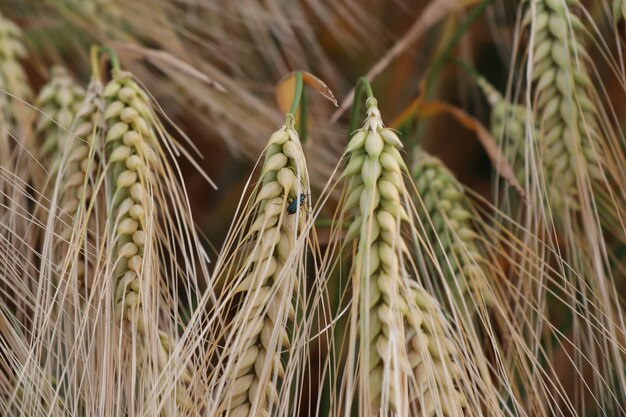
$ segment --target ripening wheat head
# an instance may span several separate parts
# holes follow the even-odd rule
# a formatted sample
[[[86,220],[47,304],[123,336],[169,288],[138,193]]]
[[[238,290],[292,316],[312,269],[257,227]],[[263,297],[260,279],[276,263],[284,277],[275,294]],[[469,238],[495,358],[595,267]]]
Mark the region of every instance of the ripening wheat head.
[[[604,218],[619,219],[623,210],[618,201],[624,195],[623,164],[622,139],[608,120],[611,111],[599,97],[592,75],[594,70],[584,42],[590,33],[578,16],[589,18],[578,0],[530,0],[525,3],[520,33],[525,34],[528,43],[525,53],[525,81],[524,108],[509,103],[492,89],[483,86],[494,108],[493,128],[525,189],[529,204],[510,204],[505,208],[515,218],[523,219],[524,229],[520,238],[527,244],[529,256],[541,256],[541,263],[555,261],[564,283],[559,289],[564,291],[571,306],[572,331],[563,337],[577,349],[567,363],[573,370],[589,369],[593,376],[593,384],[574,383],[575,387],[569,394],[575,409],[583,409],[585,396],[596,398],[595,405],[611,413],[619,409],[625,386],[623,353],[619,340],[623,339],[624,329],[621,303],[615,288],[610,265],[611,254],[604,241],[607,235],[625,236],[623,222],[601,226]],[[556,283],[543,274],[527,288],[526,296],[541,304]],[[548,311],[537,315],[539,326],[551,327],[555,310],[548,304]]]
[[[2,241],[0,248],[0,256],[2,263],[1,283],[3,292],[14,304],[15,320],[26,326],[32,322],[33,285],[36,281],[36,265],[38,261],[32,252],[33,245],[36,240],[35,233],[29,233],[32,225],[29,202],[30,161],[25,148],[32,122],[30,110],[22,100],[31,99],[31,91],[28,85],[25,72],[20,63],[27,53],[22,41],[22,33],[16,24],[0,15],[0,234]]]
[[[450,292],[455,302],[454,308],[470,317],[483,314],[483,309],[488,308],[494,317],[499,317],[499,304],[492,288],[504,275],[496,261],[497,255],[485,253],[487,249],[478,233],[480,222],[475,220],[479,217],[473,208],[462,186],[440,160],[432,156],[419,147],[414,154],[414,180],[421,203],[417,205],[428,242],[435,255],[438,266],[442,268],[447,281],[446,285],[437,285],[442,293]]]
[[[16,123],[16,119],[20,117],[19,112],[24,109],[18,103],[20,99],[30,99],[32,92],[27,81],[26,75],[19,61],[27,56],[27,51],[22,42],[22,31],[16,24],[0,15],[0,87],[2,90],[3,113],[9,116],[5,122],[10,126]],[[3,107],[8,105],[8,109]]]
[[[623,150],[624,140],[618,126],[614,126],[607,116],[613,112],[610,102],[600,99],[597,89],[603,80],[596,79],[594,64],[586,49],[592,34],[584,25],[594,25],[579,0],[533,0],[528,3],[522,25],[523,32],[529,35],[528,58],[526,63],[527,85],[526,106],[529,110],[525,125],[534,127],[525,130],[525,161],[530,190],[529,197],[545,202],[544,217],[553,218],[557,231],[565,235],[572,234],[584,236],[591,244],[599,240],[598,222],[605,226],[604,232],[626,242],[625,212],[622,202],[626,195],[626,182],[622,167],[626,162]],[[606,248],[598,248],[596,257],[603,258]],[[584,24],[577,15],[589,19]]]
[[[404,177],[407,169],[400,153],[402,145],[396,134],[390,129],[384,127],[375,99],[367,99],[367,117],[362,128],[355,132],[346,149],[348,162],[341,174],[347,183],[345,203],[342,208],[351,223],[344,242],[353,246],[353,253],[349,294],[351,294],[350,319],[344,344],[346,367],[339,377],[340,385],[335,407],[337,415],[349,415],[353,406],[357,406],[359,415],[454,416],[473,415],[479,411],[475,406],[477,399],[466,388],[467,371],[457,341],[450,337],[450,327],[438,302],[422,287],[405,238],[408,230],[415,230],[408,211],[408,196]]]
[[[223,253],[223,263],[219,260],[214,275],[218,280],[230,276],[221,293],[215,314],[225,317],[231,312],[233,316],[227,323],[223,337],[223,345],[214,379],[209,388],[214,394],[215,401],[209,414],[240,417],[292,415],[297,412],[297,394],[301,367],[299,350],[304,344],[301,333],[305,283],[308,224],[308,209],[306,201],[310,194],[307,170],[303,152],[294,124],[293,116],[287,115],[285,124],[272,134],[265,152],[265,157],[260,173],[258,188],[246,208],[245,214],[238,213],[232,228]]]
[[[113,365],[102,385],[109,391],[109,406],[136,415],[176,415],[183,412],[189,404],[187,385],[189,378],[189,357],[177,347],[178,327],[184,323],[178,303],[181,299],[195,300],[202,278],[208,278],[204,253],[196,233],[182,182],[172,158],[181,148],[166,132],[153,108],[151,99],[130,73],[114,69],[112,79],[103,90],[106,101],[104,115],[106,134],[105,138],[107,219],[106,254],[108,264],[100,283],[111,304],[97,307],[105,309],[105,319],[114,324],[112,334],[105,332],[105,352]]]
[[[549,202],[558,216],[563,211],[580,209],[579,183],[590,178],[598,178],[597,168],[600,127],[596,118],[592,83],[584,62],[586,54],[582,41],[584,34],[584,25],[570,9],[578,6],[578,1],[548,0],[531,0],[523,25],[530,35],[530,47],[532,61],[528,62],[532,76],[533,108],[539,129],[536,139],[538,152],[544,165],[544,172]]]
[[[35,147],[39,161],[47,169],[50,176],[58,163],[58,157],[65,146],[65,141],[79,106],[82,102],[85,94],[84,89],[76,83],[64,67],[55,67],[51,69],[49,82],[43,86],[38,95],[35,104],[42,112],[38,114],[35,132],[38,137],[38,142]]]
[[[32,114],[27,106],[22,100],[30,100],[32,93],[27,81],[26,74],[19,60],[26,58],[27,52],[22,42],[22,31],[17,25],[0,14],[0,169],[7,171],[2,174],[15,174],[25,181],[27,180],[28,172],[24,172],[28,167],[21,163],[19,156],[24,153],[23,145],[28,139],[31,126]],[[8,201],[8,205],[18,205],[15,197],[10,194],[22,185],[12,183],[8,178],[1,182],[0,191]],[[14,211],[1,209],[0,216],[11,215]]]

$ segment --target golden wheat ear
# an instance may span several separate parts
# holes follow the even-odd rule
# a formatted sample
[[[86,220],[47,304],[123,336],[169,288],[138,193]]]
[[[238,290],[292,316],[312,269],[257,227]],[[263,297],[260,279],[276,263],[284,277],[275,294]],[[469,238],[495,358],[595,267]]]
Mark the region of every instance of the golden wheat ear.
[[[502,414],[498,401],[487,400],[496,391],[485,369],[486,361],[482,353],[469,347],[462,337],[453,337],[454,330],[460,323],[451,324],[438,302],[423,286],[428,281],[418,266],[411,249],[419,247],[424,240],[416,227],[415,216],[407,183],[411,179],[401,153],[402,143],[394,131],[384,126],[375,98],[368,88],[367,115],[362,127],[353,133],[345,151],[347,162],[338,175],[345,185],[336,227],[340,230],[343,224],[349,225],[345,234],[335,232],[331,235],[342,242],[338,249],[351,253],[351,266],[342,304],[339,311],[346,315],[345,319],[339,318],[335,329],[337,340],[333,345],[334,357],[328,362],[338,369],[331,380],[331,415],[347,415],[354,409],[360,415],[404,415],[408,416],[461,415],[479,415],[482,407],[487,407],[492,415]],[[323,268],[327,276],[334,277],[338,254],[327,254]],[[478,389],[471,389],[474,374],[483,376]],[[439,275],[432,280],[443,279],[443,275]]]
[[[30,129],[32,114],[23,100],[29,100],[33,97],[25,72],[20,61],[27,57],[27,51],[22,41],[23,36],[22,30],[13,22],[0,14],[0,61],[3,65],[0,65],[0,107],[3,124],[3,131],[7,131],[16,136],[12,140],[25,141]],[[3,153],[3,158],[10,156],[11,152]],[[2,150],[6,150],[6,144],[2,143]]]
[[[108,302],[97,308],[104,309],[103,326],[112,326],[104,335],[107,356],[114,365],[103,385],[109,392],[110,405],[153,415],[173,415],[189,406],[187,390],[191,352],[179,345],[179,331],[189,317],[185,317],[178,300],[185,299],[192,303],[200,297],[199,288],[207,286],[209,277],[206,267],[207,257],[195,229],[183,183],[174,156],[185,151],[169,135],[160,121],[151,98],[131,74],[114,68],[112,80],[104,87],[105,108],[103,117],[106,131],[104,148],[106,201],[107,209],[105,248],[106,266],[99,283]]]
[[[222,336],[223,346],[218,356],[218,365],[208,388],[215,400],[209,415],[258,416],[279,416],[292,415],[299,400],[306,347],[306,321],[303,315],[306,310],[306,261],[309,244],[308,236],[311,225],[305,201],[310,195],[307,168],[293,116],[288,114],[284,125],[271,135],[265,153],[258,184],[241,213],[237,214],[214,273],[215,278],[224,283],[213,316],[228,317]]]

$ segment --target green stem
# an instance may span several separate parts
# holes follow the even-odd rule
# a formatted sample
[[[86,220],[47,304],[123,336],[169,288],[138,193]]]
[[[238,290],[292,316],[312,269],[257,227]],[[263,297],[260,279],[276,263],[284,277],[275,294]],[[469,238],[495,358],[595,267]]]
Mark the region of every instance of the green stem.
[[[303,87],[303,76],[301,71],[297,71],[295,74],[296,85],[295,88],[294,96],[289,113],[295,120],[296,113],[300,103],[302,97]]]
[[[308,132],[307,125],[307,90],[303,85],[301,102],[299,116],[300,114],[299,125],[299,135],[301,143],[305,143],[307,136]]]
[[[108,54],[113,68],[113,72],[120,72],[121,68],[119,60],[117,54],[109,47],[103,47],[101,52],[104,52]]]
[[[100,49],[98,45],[92,45],[90,49],[90,58],[91,70],[92,74],[91,75],[92,79],[97,80],[101,80],[100,66],[99,59],[99,55]]]
[[[476,20],[480,17],[492,0],[482,0],[480,4],[471,10],[448,42],[445,46],[442,52],[434,61],[427,73],[425,80],[425,90],[422,97],[426,100],[430,100],[432,97],[433,89],[435,85],[434,81],[439,74],[444,65],[449,61],[449,57],[460,41]],[[419,145],[426,130],[427,123],[419,123],[415,137],[415,145]]]
[[[482,2],[468,13],[465,19],[458,28],[444,48],[442,52],[432,64],[428,72],[426,79],[426,85],[425,98],[429,100],[434,86],[433,81],[439,74],[443,66],[447,63],[452,52],[465,34],[482,14],[485,10],[492,0],[482,0]]]
[[[480,73],[472,66],[468,63],[464,61],[457,58],[452,58],[451,62],[452,61],[466,72],[475,80],[479,80],[481,77]]]
[[[357,127],[358,121],[358,117],[360,113],[361,103],[364,90],[368,98],[374,98],[373,91],[371,85],[369,81],[366,77],[362,77],[357,81],[357,85],[355,88],[355,99],[353,102],[350,119],[349,128],[349,134],[351,135]]]

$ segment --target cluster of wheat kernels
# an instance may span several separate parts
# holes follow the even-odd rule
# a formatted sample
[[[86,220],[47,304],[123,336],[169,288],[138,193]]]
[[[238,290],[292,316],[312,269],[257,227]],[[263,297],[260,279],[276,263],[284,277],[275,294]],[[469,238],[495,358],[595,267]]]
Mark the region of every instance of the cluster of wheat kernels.
[[[526,124],[529,113],[526,107],[510,103],[489,83],[483,77],[479,77],[477,83],[485,95],[491,107],[490,129],[507,159],[511,164],[518,181],[525,182],[526,136]]]
[[[288,115],[285,125],[271,135],[261,174],[262,185],[256,197],[259,210],[250,228],[252,251],[248,259],[246,277],[235,291],[243,293],[243,300],[233,321],[233,335],[230,340],[231,352],[227,349],[227,355],[234,365],[231,383],[222,403],[222,407],[229,410],[229,416],[270,416],[278,405],[280,385],[284,375],[280,352],[290,346],[290,339],[286,329],[287,321],[294,321],[295,313],[292,296],[299,287],[297,266],[301,259],[296,241],[305,222],[306,210],[300,204],[300,196],[308,192],[308,182],[305,163],[301,146],[294,124],[294,118]],[[287,206],[295,200],[296,212],[288,212]]]
[[[159,208],[155,207],[153,195],[157,179],[156,171],[161,170],[159,137],[162,127],[158,123],[148,95],[134,80],[130,73],[122,71],[113,71],[113,79],[104,87],[103,96],[106,100],[104,119],[106,128],[105,149],[113,184],[111,203],[115,228],[114,243],[116,247],[114,297],[116,319],[122,324],[128,323],[131,329],[136,328],[141,339],[146,333],[142,302],[148,295],[144,293],[144,280],[150,280],[150,286],[161,285],[159,266],[151,262],[155,255],[158,234],[155,230]],[[166,332],[158,329],[159,347],[156,351],[145,345],[145,340],[139,343],[142,361],[148,360],[147,355],[154,353],[157,370],[163,370],[176,340]],[[182,410],[189,410],[192,405],[187,386],[190,380],[190,371],[186,367],[176,384],[176,405]],[[139,369],[146,364],[140,362]],[[152,322],[159,317],[151,317]]]
[[[85,93],[84,89],[77,84],[65,68],[57,66],[52,68],[50,81],[42,87],[37,97],[36,104],[41,111],[38,117],[35,134],[39,135],[41,141],[38,145],[40,163],[46,163],[50,169],[50,159],[57,158],[65,147],[65,142],[77,111],[83,100]]]
[[[153,146],[158,142],[152,126],[153,118],[148,98],[129,73],[117,71],[104,90],[106,105],[104,116],[107,129],[106,139],[107,162],[111,164],[114,187],[112,202],[116,228],[115,234],[117,273],[116,271],[115,296],[116,314],[119,320],[122,316],[142,330],[141,297],[142,280],[150,278],[144,274],[144,249],[147,237],[148,219],[146,215],[151,210],[148,192],[153,176],[150,170],[150,164],[155,162],[156,156]]]
[[[459,364],[460,357],[457,347],[450,339],[447,332],[444,328],[447,322],[436,299],[429,294],[423,287],[415,284],[409,286],[409,293],[413,302],[412,326],[408,328],[406,335],[410,362],[412,367],[417,392],[413,394],[419,403],[420,415],[429,416],[438,416],[441,409],[444,416],[457,417],[473,415],[468,408],[468,401],[462,387],[463,376],[465,372]]]
[[[580,6],[578,0],[531,0],[531,7],[529,7],[523,23],[527,30],[532,32],[532,44],[533,102],[537,104],[534,110],[537,118],[539,130],[537,139],[538,149],[544,165],[545,182],[548,186],[549,203],[558,212],[580,208],[576,176],[583,166],[592,178],[599,177],[598,156],[591,143],[599,140],[599,131],[595,114],[595,109],[590,92],[593,87],[584,62],[586,54],[579,40],[584,37],[585,27],[569,8]]]
[[[450,410],[462,410],[464,395],[454,387],[453,381],[431,371],[445,369],[448,356],[453,354],[447,338],[433,327],[434,323],[442,323],[445,319],[438,310],[427,303],[435,303],[434,299],[425,297],[416,281],[410,281],[401,258],[408,255],[407,248],[401,233],[402,220],[409,219],[401,198],[407,194],[403,178],[406,167],[399,151],[402,145],[396,134],[383,126],[375,98],[368,98],[367,103],[367,117],[363,127],[354,133],[346,150],[349,160],[343,174],[348,180],[346,209],[358,208],[354,210],[354,221],[347,234],[346,241],[358,237],[357,250],[353,264],[354,284],[360,289],[358,294],[361,340],[360,344],[361,372],[368,372],[367,397],[370,401],[370,410],[365,413],[389,410],[399,413],[408,413],[413,406],[403,401],[417,401],[417,409],[429,416],[445,403]],[[414,380],[414,389],[409,391],[406,380]],[[429,344],[439,346],[436,353],[428,349]],[[439,387],[437,394],[431,389],[435,384]]]
[[[485,274],[488,268],[484,268],[487,264],[479,248],[478,235],[472,224],[473,215],[463,189],[454,176],[443,164],[440,160],[419,148],[415,153],[414,173],[415,183],[425,211],[424,222],[430,245],[434,249],[438,262],[445,272],[450,286],[455,294],[471,298],[471,293],[478,293],[476,299],[486,299],[489,305],[492,301],[487,290],[487,284]],[[475,301],[468,304],[475,305]]]

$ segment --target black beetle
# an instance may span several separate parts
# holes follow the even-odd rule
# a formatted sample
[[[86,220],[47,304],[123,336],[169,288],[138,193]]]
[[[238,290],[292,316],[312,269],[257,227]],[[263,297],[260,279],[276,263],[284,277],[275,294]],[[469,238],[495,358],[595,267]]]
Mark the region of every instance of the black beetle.
[[[291,214],[295,214],[297,212],[298,206],[300,206],[304,203],[306,199],[306,195],[304,194],[300,194],[299,198],[297,198],[290,202],[288,206],[287,207],[287,211],[291,216]]]

